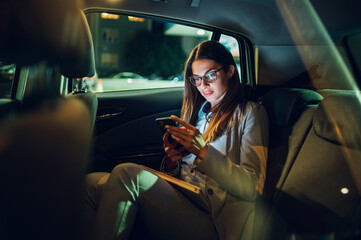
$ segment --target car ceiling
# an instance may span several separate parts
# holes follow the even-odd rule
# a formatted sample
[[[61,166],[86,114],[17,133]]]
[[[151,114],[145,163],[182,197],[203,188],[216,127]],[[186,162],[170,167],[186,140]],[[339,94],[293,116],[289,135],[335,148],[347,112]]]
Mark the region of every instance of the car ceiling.
[[[258,0],[200,0],[200,7],[190,7],[190,0],[155,0],[85,0],[85,8],[101,6],[107,8],[114,8],[139,12],[145,12],[175,18],[184,18],[194,22],[225,28],[234,31],[244,33],[255,45],[294,45],[293,41],[289,34],[280,12],[276,6],[286,1]],[[340,42],[345,35],[354,33],[361,32],[361,15],[359,12],[361,2],[356,0],[330,0],[326,1],[320,0],[312,0],[311,2],[322,21],[336,42]],[[315,38],[313,44],[319,44]]]

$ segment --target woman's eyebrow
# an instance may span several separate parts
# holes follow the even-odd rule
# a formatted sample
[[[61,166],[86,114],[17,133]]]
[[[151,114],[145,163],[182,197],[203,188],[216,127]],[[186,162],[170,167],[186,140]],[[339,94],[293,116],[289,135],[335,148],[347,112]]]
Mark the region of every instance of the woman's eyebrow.
[[[213,70],[214,72],[215,68],[212,68],[208,70],[201,76],[203,76],[209,72]],[[194,76],[200,76],[202,75],[195,74],[191,74]]]

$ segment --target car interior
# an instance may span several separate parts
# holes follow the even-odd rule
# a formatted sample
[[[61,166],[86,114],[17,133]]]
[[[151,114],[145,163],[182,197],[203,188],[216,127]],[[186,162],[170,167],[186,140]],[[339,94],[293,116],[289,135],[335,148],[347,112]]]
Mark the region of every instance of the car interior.
[[[269,122],[269,143],[266,180],[263,194],[257,199],[253,235],[253,240],[284,239],[361,239],[361,83],[361,3],[350,0],[343,1],[229,0],[103,0],[63,1],[19,0],[0,3],[0,181],[4,194],[0,201],[0,239],[81,239],[81,201],[84,174],[92,172],[109,172],[118,164],[129,162],[140,164],[158,170],[164,155],[163,134],[155,123],[156,118],[180,115],[184,90],[184,64],[190,51],[204,40],[216,40],[225,45],[232,53],[248,98],[263,105],[267,111]],[[145,232],[133,239],[153,239]]]

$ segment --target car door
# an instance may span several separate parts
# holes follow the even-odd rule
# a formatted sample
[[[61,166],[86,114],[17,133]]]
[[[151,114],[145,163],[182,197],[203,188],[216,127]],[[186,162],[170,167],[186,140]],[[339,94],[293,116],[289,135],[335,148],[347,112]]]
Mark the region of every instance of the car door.
[[[137,90],[122,92],[111,92],[97,93],[98,101],[98,109],[94,135],[94,162],[93,166],[96,170],[109,171],[117,164],[127,162],[131,162],[148,166],[154,168],[158,168],[164,153],[163,148],[162,133],[155,122],[155,118],[173,115],[179,116],[182,102],[183,92],[183,88],[162,88],[158,89]]]

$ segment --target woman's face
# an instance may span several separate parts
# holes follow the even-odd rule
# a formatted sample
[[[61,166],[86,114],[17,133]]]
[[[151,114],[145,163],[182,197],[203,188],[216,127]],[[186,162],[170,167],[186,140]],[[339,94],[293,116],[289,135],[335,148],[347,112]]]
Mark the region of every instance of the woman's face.
[[[225,93],[228,88],[229,80],[233,75],[234,71],[234,66],[231,65],[226,73],[224,69],[217,72],[217,79],[214,83],[209,83],[203,80],[200,86],[197,87],[198,90],[205,99],[210,103],[212,107],[216,106],[222,99],[224,97]],[[192,70],[193,76],[202,77],[207,73],[221,69],[223,66],[212,60],[204,59],[196,60],[192,63]]]

